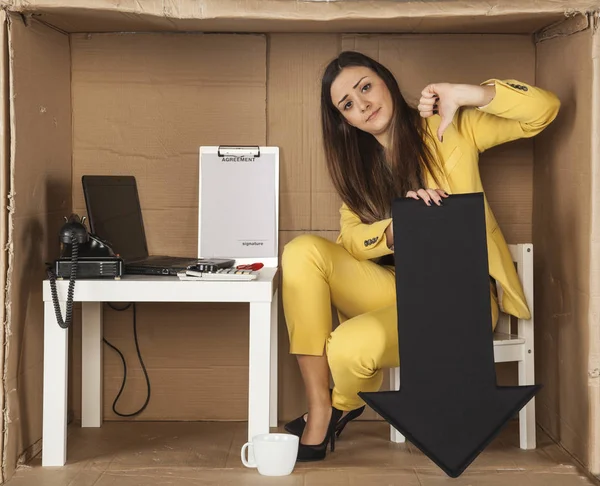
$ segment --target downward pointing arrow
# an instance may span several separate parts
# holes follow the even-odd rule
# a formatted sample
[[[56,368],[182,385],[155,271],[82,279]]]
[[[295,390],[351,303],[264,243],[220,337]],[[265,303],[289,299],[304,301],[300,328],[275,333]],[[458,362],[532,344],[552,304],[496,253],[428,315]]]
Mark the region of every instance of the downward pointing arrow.
[[[537,393],[541,386],[497,387],[494,360],[490,288],[483,193],[454,195],[443,200],[443,206],[426,206],[423,202],[410,199],[397,199],[393,205],[400,368],[400,391],[359,393],[362,399],[424,453],[450,477],[458,477],[498,434],[506,423]]]

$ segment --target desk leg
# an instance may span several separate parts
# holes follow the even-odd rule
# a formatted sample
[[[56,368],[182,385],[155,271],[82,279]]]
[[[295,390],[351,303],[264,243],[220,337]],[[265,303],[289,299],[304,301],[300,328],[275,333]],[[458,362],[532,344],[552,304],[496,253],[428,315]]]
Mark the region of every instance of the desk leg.
[[[42,450],[42,466],[63,466],[66,462],[67,438],[68,345],[68,330],[60,327],[57,322],[53,302],[49,301],[44,303],[44,358],[43,381],[43,427]],[[60,302],[62,317],[66,312],[66,302]]]
[[[271,305],[271,339],[270,368],[270,427],[278,427],[278,290],[275,291]]]
[[[255,435],[269,433],[270,383],[271,370],[270,366],[271,336],[271,302],[250,303],[249,368],[249,402],[248,425],[248,440],[252,440]]]
[[[102,323],[103,309],[101,302],[83,302],[82,308],[82,427],[100,427],[102,424],[103,412],[102,408],[103,402],[102,390],[103,386],[103,351],[102,347],[103,329]]]

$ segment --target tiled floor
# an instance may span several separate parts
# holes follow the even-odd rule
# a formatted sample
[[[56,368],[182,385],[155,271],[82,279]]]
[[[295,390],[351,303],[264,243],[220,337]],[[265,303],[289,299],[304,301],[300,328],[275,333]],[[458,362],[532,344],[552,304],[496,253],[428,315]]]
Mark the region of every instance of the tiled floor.
[[[450,479],[410,443],[394,444],[388,441],[389,428],[382,422],[361,422],[349,424],[336,445],[336,451],[320,463],[298,463],[291,476],[274,478],[260,476],[257,471],[244,468],[240,460],[240,449],[246,438],[245,423],[122,423],[108,422],[99,429],[82,429],[77,426],[69,427],[68,464],[62,468],[41,468],[41,457],[35,458],[30,465],[20,467],[7,486],[198,486],[213,485],[252,486],[256,485],[301,486],[371,485],[384,486],[440,486],[445,484],[459,486],[581,486],[597,484],[582,473],[567,455],[542,432],[538,430],[538,449],[524,452],[518,448],[518,424],[514,422],[476,459],[459,479]]]

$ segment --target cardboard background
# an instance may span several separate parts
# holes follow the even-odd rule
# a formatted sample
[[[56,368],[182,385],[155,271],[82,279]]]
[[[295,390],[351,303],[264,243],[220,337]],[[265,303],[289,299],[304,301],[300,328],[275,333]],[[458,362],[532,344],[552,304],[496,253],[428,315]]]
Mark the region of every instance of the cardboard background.
[[[356,2],[330,2],[322,6],[332,24],[314,22],[315,2],[296,2],[295,14],[284,8],[286,2],[266,1],[275,10],[247,12],[250,18],[224,23],[229,2],[208,2],[206,11],[193,13],[188,2],[180,2],[175,21],[144,9],[156,2],[93,1],[100,12],[84,8],[79,0],[69,9],[52,9],[57,1],[25,2],[11,1],[16,9],[38,8],[66,29],[137,27],[147,30],[204,26],[274,30],[267,16],[296,15],[298,20],[279,24],[282,31],[297,29],[342,31],[374,24],[374,29],[405,28],[520,32],[516,35],[361,35],[332,33],[247,35],[157,34],[100,34],[66,35],[31,19],[11,15],[8,55],[12,77],[3,98],[10,106],[10,165],[7,260],[3,272],[7,279],[5,386],[5,475],[9,478],[19,455],[38,452],[41,434],[42,320],[41,284],[44,262],[58,255],[57,233],[65,214],[83,210],[80,176],[84,173],[132,173],[138,177],[150,251],[184,255],[196,252],[197,147],[204,143],[265,143],[281,146],[280,248],[298,234],[313,232],[335,240],[339,226],[339,201],[330,184],[322,157],[318,111],[319,73],[341,48],[361,49],[391,67],[407,97],[414,100],[422,87],[433,80],[478,83],[490,77],[511,77],[556,91],[564,105],[557,121],[538,138],[496,148],[482,156],[482,175],[488,198],[508,242],[534,242],[536,255],[537,377],[546,386],[539,399],[538,420],[583,463],[598,469],[598,360],[597,344],[597,278],[588,265],[595,260],[595,170],[590,161],[598,161],[598,114],[591,109],[599,98],[598,37],[591,29],[568,37],[574,30],[557,31],[556,37],[535,46],[530,32],[562,17],[561,2],[537,2],[538,13],[509,1],[492,16],[473,18],[487,11],[485,6],[453,2],[398,3],[368,2],[370,10]],[[243,306],[147,304],[138,308],[140,344],[152,382],[153,396],[150,406],[137,420],[244,420],[247,408],[247,308]],[[130,314],[105,309],[105,336],[125,352],[130,377],[118,410],[129,412],[144,403],[145,386],[133,345]],[[294,418],[306,409],[295,358],[287,354],[287,335],[282,318],[280,332],[280,419]],[[115,419],[110,407],[122,380],[119,360],[108,348],[105,357],[105,419]],[[81,366],[79,326],[73,326],[70,401],[74,416],[79,417]]]
[[[41,439],[42,422],[43,338],[43,320],[42,281],[46,276],[44,263],[59,254],[58,231],[72,206],[71,193],[71,130],[70,53],[68,36],[36,22],[27,25],[11,16],[9,43],[11,67],[10,89],[11,113],[11,139],[9,234],[7,279],[6,336],[4,371],[5,401],[5,476],[10,477],[20,454]]]
[[[0,105],[0,197],[3,201],[8,201],[10,154],[10,109],[7,96],[3,99]],[[0,58],[0,94],[8,93],[9,87],[9,74],[10,68],[7,54],[8,48],[7,14],[3,10],[0,14],[0,49],[3,54]],[[7,250],[9,237],[8,224],[8,211],[4,209],[0,212],[0,288],[6,289],[8,258]],[[0,322],[4,331],[6,327],[5,323],[7,294],[3,291],[0,295]],[[0,358],[4,364],[5,333],[0,334]],[[1,387],[0,406],[5,409],[5,384],[3,380]],[[4,433],[0,437],[0,450],[4,451]],[[5,479],[0,469],[0,482]]]
[[[590,129],[593,110],[586,109],[592,98],[595,72],[590,54],[593,38],[588,30],[562,39],[556,38],[537,46],[537,76],[539,81],[557,94],[563,103],[558,123],[553,125],[535,141],[534,210],[534,240],[535,284],[538,289],[535,310],[537,314],[536,339],[537,352],[536,367],[538,380],[546,385],[539,395],[538,420],[577,457],[586,457],[589,451],[588,432],[597,418],[592,415],[593,389],[589,389],[588,361],[590,357],[588,348],[591,337],[589,324],[592,283],[590,269],[592,218],[595,208],[592,204],[592,140],[598,134]]]
[[[281,147],[281,246],[301,232],[322,232],[332,240],[338,235],[340,201],[329,180],[322,150],[319,113],[320,74],[327,62],[343,49],[359,49],[386,64],[397,76],[407,99],[415,102],[423,86],[435,80],[479,83],[491,77],[510,77],[534,83],[534,47],[528,36],[380,36],[277,34],[262,36],[167,34],[102,34],[72,36],[73,156],[73,211],[85,214],[80,179],[83,174],[133,174],[137,177],[150,251],[159,254],[194,255],[197,231],[197,145],[222,143],[222,139],[247,144],[267,143]],[[246,415],[247,328],[245,311],[221,308],[219,315],[200,306],[150,305],[138,305],[140,344],[155,391],[149,408],[133,420],[203,420],[244,419]],[[491,205],[510,242],[531,242],[533,147],[531,140],[510,144],[482,156],[482,172]],[[145,396],[145,384],[133,345],[130,319],[106,308],[105,316],[107,339],[126,351],[130,381],[118,407],[121,412],[137,409]],[[305,411],[304,389],[293,357],[284,361],[282,373],[286,378],[280,411],[282,419],[290,419]],[[105,419],[116,419],[110,407],[121,383],[122,365],[117,355],[107,348],[105,367]],[[79,334],[74,332],[73,381],[80,382]],[[71,403],[77,419],[80,412],[80,396],[74,392]],[[287,341],[282,338],[281,356],[287,356]],[[281,332],[287,338],[283,314]],[[371,410],[366,418],[378,418]],[[421,67],[423,58],[431,65]],[[237,399],[231,401],[233,387]]]

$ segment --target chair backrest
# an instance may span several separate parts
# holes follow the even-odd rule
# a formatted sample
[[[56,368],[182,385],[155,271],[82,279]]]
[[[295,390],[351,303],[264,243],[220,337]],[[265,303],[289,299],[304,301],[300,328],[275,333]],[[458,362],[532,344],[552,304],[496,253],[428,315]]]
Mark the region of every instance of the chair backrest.
[[[517,319],[517,335],[529,342],[533,342],[534,332],[534,290],[533,267],[533,244],[509,244],[509,249],[518,274],[531,315],[529,320],[521,319]],[[496,331],[508,334],[512,334],[510,324],[510,316],[501,312],[498,323],[496,327]]]

